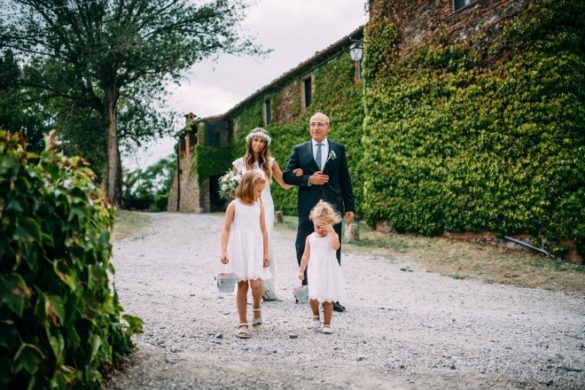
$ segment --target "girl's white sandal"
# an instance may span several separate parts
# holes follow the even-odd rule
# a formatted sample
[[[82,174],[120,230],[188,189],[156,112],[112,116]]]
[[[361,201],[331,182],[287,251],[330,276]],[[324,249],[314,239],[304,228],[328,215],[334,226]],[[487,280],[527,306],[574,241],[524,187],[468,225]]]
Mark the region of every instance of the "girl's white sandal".
[[[262,325],[263,321],[261,314],[259,317],[255,318],[252,319],[252,326],[256,327]],[[253,312],[261,312],[261,308],[253,308]]]
[[[239,338],[243,339],[247,339],[250,337],[249,332],[249,327],[248,323],[240,323],[240,324],[238,327],[238,331],[236,335]]]
[[[315,330],[318,330],[321,326],[320,318],[317,316],[313,316],[313,318],[311,324],[311,328]]]

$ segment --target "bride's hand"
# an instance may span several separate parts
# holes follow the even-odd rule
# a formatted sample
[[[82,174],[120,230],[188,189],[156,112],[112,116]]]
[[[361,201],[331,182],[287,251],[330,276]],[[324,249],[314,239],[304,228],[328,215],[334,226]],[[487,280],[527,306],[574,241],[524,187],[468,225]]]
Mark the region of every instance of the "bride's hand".
[[[300,168],[298,168],[292,171],[294,175],[298,177],[303,176],[304,173],[302,169]]]

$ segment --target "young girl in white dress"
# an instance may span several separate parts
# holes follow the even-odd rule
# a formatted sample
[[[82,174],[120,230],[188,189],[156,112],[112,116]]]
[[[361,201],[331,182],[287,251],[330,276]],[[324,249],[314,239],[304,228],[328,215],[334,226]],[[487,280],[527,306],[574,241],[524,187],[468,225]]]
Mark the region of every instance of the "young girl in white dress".
[[[259,197],[267,184],[263,173],[253,170],[244,174],[236,191],[236,197],[227,207],[224,223],[220,238],[221,244],[220,261],[235,273],[238,281],[236,300],[240,321],[237,336],[243,338],[249,338],[249,328],[247,318],[247,290],[251,286],[253,299],[253,315],[252,326],[258,326],[262,324],[262,319],[260,306],[262,294],[262,281],[272,277],[269,267],[270,263],[268,247],[268,237],[265,220],[264,208]]]
[[[307,237],[304,251],[301,261],[298,277],[302,282],[304,278],[304,273],[307,268],[309,302],[313,316],[311,327],[317,330],[321,327],[319,304],[322,304],[324,315],[322,332],[326,334],[334,333],[331,325],[333,310],[333,302],[344,300],[345,296],[344,287],[344,281],[340,266],[336,257],[336,252],[340,247],[340,239],[332,226],[341,221],[341,217],[336,213],[330,204],[320,200],[310,213],[310,218],[314,225],[314,232]]]
[[[274,205],[271,193],[271,183],[273,178],[285,190],[292,188],[294,186],[284,183],[282,170],[276,160],[270,156],[269,149],[271,138],[266,130],[262,128],[254,128],[246,137],[246,150],[244,156],[237,159],[232,163],[232,170],[243,174],[248,171],[255,170],[263,172],[267,180],[267,184],[261,194],[261,199],[264,206],[269,245],[270,268],[273,278],[263,281],[263,286],[264,290],[263,297],[265,301],[272,301],[277,299],[275,286],[276,264],[272,247],[272,234],[274,223]],[[295,174],[302,175],[302,170],[299,169]]]

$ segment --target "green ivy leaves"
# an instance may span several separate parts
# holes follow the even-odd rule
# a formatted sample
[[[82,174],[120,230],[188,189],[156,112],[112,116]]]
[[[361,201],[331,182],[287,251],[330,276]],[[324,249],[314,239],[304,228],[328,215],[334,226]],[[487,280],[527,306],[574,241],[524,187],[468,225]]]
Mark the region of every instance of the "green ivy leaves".
[[[129,317],[129,321],[121,318],[122,309],[110,289],[108,272],[114,272],[109,260],[111,254],[110,233],[113,222],[113,211],[93,181],[93,174],[79,158],[69,159],[49,149],[39,156],[26,152],[18,136],[0,130],[0,388],[42,388],[99,387],[102,380],[100,371],[108,367],[121,355],[132,351],[130,336],[142,326],[139,318]]]
[[[585,139],[583,131],[585,120],[585,52],[579,43],[585,40],[585,12],[583,4],[567,1],[556,2],[545,0],[531,4],[528,10],[505,26],[493,37],[480,34],[461,44],[442,39],[414,50],[410,56],[401,58],[383,57],[383,48],[390,52],[395,40],[389,20],[380,15],[373,17],[366,30],[366,52],[370,78],[365,96],[367,114],[364,130],[365,154],[359,169],[377,173],[364,177],[364,211],[369,222],[384,219],[397,230],[428,234],[440,234],[444,231],[492,231],[498,234],[528,233],[554,240],[569,239],[582,243],[585,239],[585,174]]]

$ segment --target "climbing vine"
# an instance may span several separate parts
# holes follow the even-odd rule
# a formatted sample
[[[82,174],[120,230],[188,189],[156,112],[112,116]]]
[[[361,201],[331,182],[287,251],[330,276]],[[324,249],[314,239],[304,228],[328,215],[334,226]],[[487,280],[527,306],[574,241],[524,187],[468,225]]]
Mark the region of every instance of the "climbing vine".
[[[376,15],[366,30],[366,73],[374,82],[367,84],[363,145],[365,151],[360,167],[371,174],[364,176],[364,211],[368,221],[386,220],[398,231],[433,235],[448,231],[492,231],[498,234],[528,233],[551,240],[572,239],[582,248],[585,237],[585,141],[583,130],[585,115],[585,5],[581,2],[542,0],[531,4],[525,12],[504,26],[495,37],[480,33],[460,44],[441,39],[419,48],[407,58],[385,56],[382,48],[392,51],[395,40],[389,20]]]

